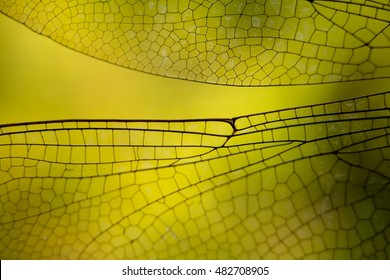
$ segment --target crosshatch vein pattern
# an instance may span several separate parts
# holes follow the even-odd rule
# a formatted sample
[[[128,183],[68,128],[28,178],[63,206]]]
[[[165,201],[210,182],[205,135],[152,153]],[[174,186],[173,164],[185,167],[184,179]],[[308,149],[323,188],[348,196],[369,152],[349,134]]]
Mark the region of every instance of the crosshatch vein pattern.
[[[0,12],[22,23],[31,29],[71,49],[114,64],[144,72],[169,77],[214,84],[244,86],[311,84],[390,77],[390,7],[388,0],[358,0],[320,1],[294,0],[254,0],[250,1],[236,0],[209,1],[187,0],[84,0],[74,1],[52,0],[14,1],[0,0]]]
[[[270,112],[230,119],[167,121],[116,121],[74,120],[4,125],[0,128],[0,258],[8,259],[266,259],[389,259],[390,255],[390,118],[390,92],[349,100]]]

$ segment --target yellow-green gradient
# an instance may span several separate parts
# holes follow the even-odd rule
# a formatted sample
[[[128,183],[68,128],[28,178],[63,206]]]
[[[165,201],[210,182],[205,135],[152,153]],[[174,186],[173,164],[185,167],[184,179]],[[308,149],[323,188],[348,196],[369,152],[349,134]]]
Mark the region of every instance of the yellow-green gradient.
[[[302,106],[351,98],[385,91],[389,89],[390,80],[373,80],[305,86],[253,87],[241,87],[219,86],[197,83],[145,74],[112,65],[69,50],[42,36],[36,34],[14,21],[2,16],[0,20],[0,72],[0,124],[61,119],[194,119],[201,118],[227,118],[292,107]]]
[[[0,17],[1,76],[0,80],[0,255],[2,259],[237,259],[389,259],[390,222],[389,209],[389,93],[378,94],[389,90],[389,80],[375,80],[349,83],[267,88],[252,88],[217,86],[165,78],[131,71],[71,51],[4,17]],[[49,120],[77,119],[73,121],[49,121]],[[168,119],[184,119],[180,121],[163,121]],[[6,125],[27,122],[34,124]]]
[[[71,1],[55,0],[33,1],[12,1],[2,0],[0,4],[0,11],[35,31],[79,52],[128,68],[158,75],[215,84],[244,86],[310,84],[390,77],[390,59],[388,55],[390,47],[390,3],[384,0],[364,1],[359,0],[345,1],[269,0],[246,1],[240,0],[209,1],[175,0],[117,0],[103,1],[89,0]]]

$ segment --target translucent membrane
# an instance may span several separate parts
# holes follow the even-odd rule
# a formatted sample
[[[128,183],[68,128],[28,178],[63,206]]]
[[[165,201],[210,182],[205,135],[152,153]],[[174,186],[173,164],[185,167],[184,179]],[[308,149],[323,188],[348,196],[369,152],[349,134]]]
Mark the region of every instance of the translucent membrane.
[[[22,23],[36,32],[48,37],[67,47],[96,58],[131,69],[163,76],[214,84],[245,86],[314,84],[390,77],[390,8],[389,1],[383,0],[366,1],[362,0],[339,1],[273,0],[244,1],[240,0],[209,1],[175,0],[117,0],[101,1],[91,0],[69,1],[58,0],[28,1],[11,1],[1,0],[0,12]]]
[[[288,109],[228,119],[214,119],[171,121],[103,121],[86,120],[58,121],[0,126],[0,258],[7,259],[258,259],[343,259],[390,258],[390,135],[390,92],[342,101]]]

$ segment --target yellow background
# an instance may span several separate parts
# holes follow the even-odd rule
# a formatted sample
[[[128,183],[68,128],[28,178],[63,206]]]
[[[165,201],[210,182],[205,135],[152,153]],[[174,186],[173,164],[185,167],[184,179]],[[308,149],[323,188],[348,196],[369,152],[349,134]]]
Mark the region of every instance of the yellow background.
[[[308,86],[272,87],[239,87],[211,85],[155,76],[115,66],[75,52],[31,31],[22,25],[2,15],[0,15],[0,63],[1,67],[0,84],[0,124],[63,119],[172,119],[225,118],[311,104],[338,100],[388,90],[390,83],[389,79],[358,82]]]

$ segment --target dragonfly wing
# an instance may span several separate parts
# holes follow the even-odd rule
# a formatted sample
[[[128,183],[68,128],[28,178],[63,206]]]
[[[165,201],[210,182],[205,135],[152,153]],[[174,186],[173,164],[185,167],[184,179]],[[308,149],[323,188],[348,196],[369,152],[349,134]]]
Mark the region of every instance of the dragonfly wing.
[[[386,237],[390,232],[390,185],[389,122],[390,92],[344,101],[263,113],[223,120],[145,121],[59,121],[1,126],[0,134],[0,214],[1,258],[109,259],[220,258],[268,259],[285,258],[389,258]]]
[[[0,1],[0,9],[2,13],[22,23],[31,29],[69,48],[90,56],[124,67],[152,74],[175,78],[221,85],[252,86],[312,84],[390,77],[390,62],[388,53],[390,48],[389,5],[381,1],[309,1],[303,0],[277,1],[273,0],[245,2],[240,0],[228,1],[180,1],[180,3],[168,1],[75,1],[71,2],[46,0],[38,3],[25,1]]]

